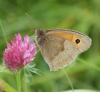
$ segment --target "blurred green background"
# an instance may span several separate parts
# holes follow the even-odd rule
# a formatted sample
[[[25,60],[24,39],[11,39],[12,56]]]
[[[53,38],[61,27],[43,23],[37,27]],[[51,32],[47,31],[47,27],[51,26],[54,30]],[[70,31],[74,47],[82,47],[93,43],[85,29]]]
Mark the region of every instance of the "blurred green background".
[[[30,35],[30,36],[34,35],[35,31],[38,27],[36,25],[29,17],[24,14],[27,13],[33,18],[40,28],[45,30],[48,29],[53,29],[58,28],[76,30],[80,32],[84,33],[91,37],[92,41],[92,45],[89,50],[88,50],[77,57],[74,63],[69,66],[66,67],[65,70],[69,76],[72,83],[75,89],[83,89],[100,90],[100,0],[0,0],[0,18],[2,21],[3,26],[7,37],[8,42],[10,42],[10,40],[14,38],[14,34],[21,33],[22,37],[26,34]],[[34,83],[33,84],[27,83],[27,86],[28,92],[57,92],[71,89],[70,85],[62,69],[58,69],[60,70],[56,72],[51,72],[49,69],[48,65],[44,62],[44,60],[42,57],[40,51],[36,56],[35,60],[34,61],[36,64],[36,68],[40,69],[46,76],[41,76],[34,74],[33,75],[34,79]],[[17,89],[15,81],[15,77],[12,73],[0,73],[0,77],[3,79],[13,87]],[[0,69],[3,67],[2,62],[3,64],[2,60],[3,52],[6,47],[6,44],[0,27]],[[24,88],[25,87],[21,88],[24,89]],[[22,82],[23,84],[23,79]]]

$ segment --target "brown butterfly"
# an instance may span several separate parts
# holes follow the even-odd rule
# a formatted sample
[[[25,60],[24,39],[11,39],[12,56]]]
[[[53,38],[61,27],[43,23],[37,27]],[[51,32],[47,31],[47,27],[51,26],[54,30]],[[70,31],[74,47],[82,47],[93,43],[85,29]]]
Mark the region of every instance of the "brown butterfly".
[[[46,30],[46,31],[38,29],[37,31],[36,29],[36,41],[38,45],[40,48],[42,54],[46,62],[49,66],[51,71],[55,71],[66,66],[67,65],[68,65],[74,61],[74,60],[77,56],[79,54],[82,52],[86,51],[91,45],[91,40],[87,35],[74,31],[70,30],[58,29],[50,30]]]

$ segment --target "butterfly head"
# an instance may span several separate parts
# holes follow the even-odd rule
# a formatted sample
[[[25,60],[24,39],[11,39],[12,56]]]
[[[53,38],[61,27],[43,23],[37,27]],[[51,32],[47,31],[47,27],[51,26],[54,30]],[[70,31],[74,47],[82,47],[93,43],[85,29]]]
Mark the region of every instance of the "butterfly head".
[[[39,29],[37,29],[36,32],[36,41],[38,45],[41,45],[43,42],[45,38],[45,32],[43,30]]]

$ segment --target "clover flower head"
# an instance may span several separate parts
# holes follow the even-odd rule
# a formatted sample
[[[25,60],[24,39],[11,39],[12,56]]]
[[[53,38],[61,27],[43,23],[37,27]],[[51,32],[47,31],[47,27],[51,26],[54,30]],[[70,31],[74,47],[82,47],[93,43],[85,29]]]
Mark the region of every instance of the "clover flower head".
[[[7,68],[12,71],[17,71],[22,68],[27,64],[34,60],[34,59],[36,52],[36,47],[34,42],[30,42],[29,40],[29,36],[27,34],[24,38],[24,40],[23,42],[21,36],[19,33],[15,35],[15,40],[11,41],[11,44],[7,43],[7,47],[4,52],[3,57],[4,63]]]

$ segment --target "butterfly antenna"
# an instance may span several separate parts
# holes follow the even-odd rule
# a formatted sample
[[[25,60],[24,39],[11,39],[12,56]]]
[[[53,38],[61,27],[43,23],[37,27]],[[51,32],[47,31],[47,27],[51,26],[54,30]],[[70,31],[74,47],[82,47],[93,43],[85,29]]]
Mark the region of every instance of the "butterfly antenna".
[[[25,13],[25,15],[29,17],[36,25],[39,29],[40,27],[38,25],[32,18],[29,14]]]

